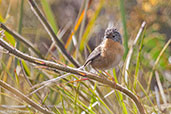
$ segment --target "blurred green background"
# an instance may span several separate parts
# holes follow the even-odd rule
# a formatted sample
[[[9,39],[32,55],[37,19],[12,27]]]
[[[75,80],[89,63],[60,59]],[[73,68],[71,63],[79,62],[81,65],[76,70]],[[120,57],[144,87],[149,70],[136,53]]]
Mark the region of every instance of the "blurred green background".
[[[35,0],[41,10],[52,27],[57,36],[62,42],[69,53],[82,65],[89,54],[103,39],[105,29],[112,24],[114,26],[120,31],[122,35],[125,48],[125,55],[119,67],[108,72],[113,76],[116,70],[118,82],[129,89],[137,95],[138,95],[147,112],[151,114],[153,112],[158,113],[169,114],[171,110],[171,43],[165,48],[166,44],[171,38],[171,0]],[[57,113],[83,113],[84,110],[87,113],[91,113],[106,114],[110,113],[121,114],[136,114],[137,110],[133,102],[120,92],[114,91],[112,89],[97,82],[91,85],[89,81],[84,81],[73,75],[69,76],[69,77],[62,79],[55,84],[45,87],[39,91],[40,97],[39,99],[36,94],[30,95],[30,98],[43,106],[47,106],[51,110]],[[32,10],[27,0],[0,0],[0,22],[4,24],[20,34],[34,45],[40,52],[45,59],[53,61],[73,67],[75,66],[64,58],[63,54],[55,47],[47,32]],[[33,86],[44,81],[62,75],[48,70],[48,69],[33,65],[25,61],[21,62],[13,56],[10,55],[0,46],[0,78],[4,81],[28,95],[33,91],[27,82],[24,76],[23,69]],[[19,100],[7,91],[1,88],[0,91],[0,110],[10,111],[17,111],[17,113],[38,113],[33,108],[29,108],[26,103]],[[128,82],[125,82],[125,69],[127,54],[133,43],[140,28],[143,21],[147,22],[145,28],[133,49],[133,52],[128,71]],[[3,39],[21,51],[30,55],[36,56],[31,49],[21,42],[17,40],[6,31]],[[158,83],[162,83],[161,87],[164,92],[164,99],[159,86]],[[156,81],[156,76],[158,74],[160,80]],[[21,107],[10,108],[10,106],[19,106]],[[91,72],[91,67],[86,69]],[[150,92],[146,91],[150,86]],[[152,79],[151,83],[148,82]]]

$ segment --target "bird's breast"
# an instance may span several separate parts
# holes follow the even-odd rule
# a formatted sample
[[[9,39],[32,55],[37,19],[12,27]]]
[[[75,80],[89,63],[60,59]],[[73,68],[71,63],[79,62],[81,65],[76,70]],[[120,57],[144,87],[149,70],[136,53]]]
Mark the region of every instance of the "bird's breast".
[[[119,64],[120,60],[121,60],[124,53],[124,47],[118,42],[116,42],[110,39],[106,39],[106,41],[105,39],[101,45],[101,51],[100,56],[99,56],[93,60],[91,64],[93,68],[96,68],[100,70],[106,70],[112,68],[113,68],[117,65]]]
[[[123,45],[118,42],[116,42],[110,39],[106,39],[103,46],[101,55],[104,61],[104,66],[106,67],[105,69],[113,68],[114,67],[119,64],[120,60],[121,60],[124,53],[124,50]]]

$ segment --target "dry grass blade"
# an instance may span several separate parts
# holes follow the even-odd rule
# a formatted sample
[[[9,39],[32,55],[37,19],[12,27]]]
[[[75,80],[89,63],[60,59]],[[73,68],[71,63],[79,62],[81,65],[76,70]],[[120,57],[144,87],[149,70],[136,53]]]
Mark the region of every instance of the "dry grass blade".
[[[75,32],[77,31],[80,25],[80,24],[82,21],[85,14],[85,11],[83,10],[78,20],[78,21],[75,26],[73,32],[71,32],[71,34],[68,39],[65,45],[65,47],[66,49],[69,45]]]
[[[40,90],[40,89],[44,89],[42,88],[52,85],[53,83],[56,84],[57,82],[58,81],[72,74],[70,73],[66,73],[68,74],[65,74],[56,78],[51,79],[46,81],[43,81],[42,83],[34,85],[32,88],[33,89],[37,88],[36,90],[32,91],[30,94],[30,95]],[[38,88],[36,87],[40,87]]]
[[[86,45],[89,39],[88,37],[90,33],[91,32],[97,18],[99,14],[103,7],[104,1],[105,0],[100,0],[100,2],[99,2],[96,10],[91,18],[91,19],[86,27],[85,31],[81,39],[80,44],[80,49],[79,47],[80,51],[84,51],[83,50],[85,46],[85,43]]]
[[[155,70],[158,63],[161,57],[171,42],[171,39],[168,40],[168,41],[160,52],[160,53],[157,58],[155,62],[151,72],[150,73],[148,84],[147,91],[147,93],[149,93],[151,82],[154,71]]]
[[[163,99],[164,104],[167,104],[167,102],[164,92],[162,85],[160,81],[159,75],[157,71],[155,71],[155,75],[156,79],[160,92],[160,93],[162,97],[162,101]]]
[[[0,84],[1,86],[9,91],[14,94],[18,97],[23,100],[37,110],[43,113],[49,114],[53,114],[54,113],[50,111],[45,108],[42,107],[26,96],[18,90],[14,88],[6,83],[4,81],[0,80]]]
[[[128,83],[128,75],[127,71],[129,70],[130,61],[133,53],[133,49],[137,42],[140,37],[140,36],[144,29],[146,24],[145,20],[141,25],[141,26],[137,35],[131,47],[130,48],[129,52],[128,53],[125,64],[125,82]]]

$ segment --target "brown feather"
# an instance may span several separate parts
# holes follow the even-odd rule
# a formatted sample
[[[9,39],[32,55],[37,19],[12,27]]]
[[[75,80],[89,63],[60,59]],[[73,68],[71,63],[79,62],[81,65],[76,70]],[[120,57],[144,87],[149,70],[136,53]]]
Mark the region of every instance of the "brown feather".
[[[100,46],[96,47],[88,57],[84,65],[84,67],[88,65],[89,63],[90,65],[92,61],[99,56],[100,56],[101,52],[101,46],[99,45]]]

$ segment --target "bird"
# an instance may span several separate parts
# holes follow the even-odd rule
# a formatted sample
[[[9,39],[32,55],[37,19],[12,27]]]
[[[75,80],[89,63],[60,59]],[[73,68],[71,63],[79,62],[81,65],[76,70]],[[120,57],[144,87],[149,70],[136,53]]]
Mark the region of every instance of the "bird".
[[[108,70],[117,66],[121,60],[124,54],[124,46],[122,44],[122,37],[121,35],[115,27],[110,27],[105,30],[104,37],[103,41],[91,52],[83,66],[86,67],[87,65],[91,65],[92,67],[92,68],[100,70]]]

